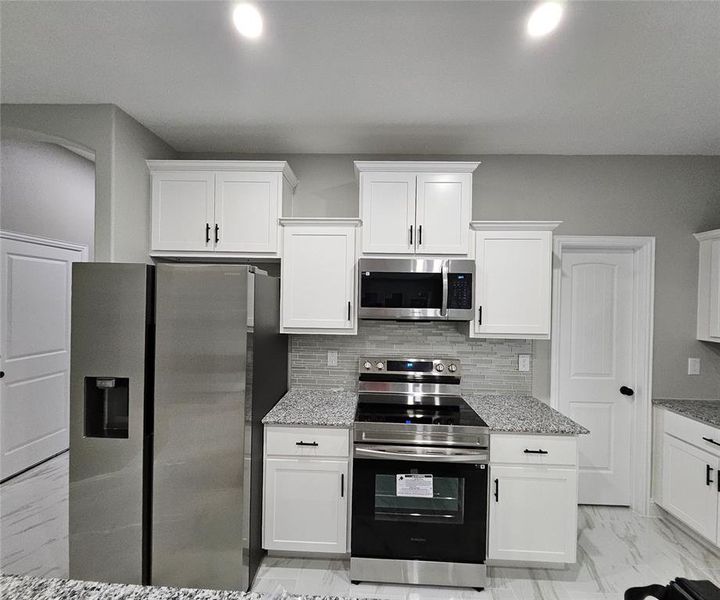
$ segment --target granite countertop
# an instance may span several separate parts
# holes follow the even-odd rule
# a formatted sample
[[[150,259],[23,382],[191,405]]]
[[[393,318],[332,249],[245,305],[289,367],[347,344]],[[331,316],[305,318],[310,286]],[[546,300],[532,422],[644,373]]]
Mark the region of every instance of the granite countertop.
[[[116,584],[57,579],[47,579],[34,577],[0,576],[0,598],[11,600],[268,600],[271,596],[257,593],[148,586]],[[350,600],[345,598],[334,596],[319,596],[284,594],[281,600]]]
[[[701,400],[679,399],[656,399],[652,401],[654,405],[663,407],[671,411],[715,427],[720,427],[720,400]]]
[[[294,425],[325,426],[349,428],[353,425],[357,403],[357,393],[353,391],[337,390],[320,390],[294,389],[286,393],[262,420],[262,424]]]
[[[473,396],[463,396],[465,400],[488,425],[491,432],[532,433],[554,435],[569,435],[588,434],[589,430],[542,402],[531,396],[507,395],[475,395]]]

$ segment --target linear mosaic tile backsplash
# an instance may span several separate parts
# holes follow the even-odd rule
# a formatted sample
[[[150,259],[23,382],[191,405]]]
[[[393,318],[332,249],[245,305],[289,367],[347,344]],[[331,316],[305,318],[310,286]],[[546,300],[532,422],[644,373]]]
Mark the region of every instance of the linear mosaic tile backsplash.
[[[510,392],[530,395],[532,388],[532,372],[518,372],[518,354],[532,354],[531,340],[471,339],[459,331],[456,324],[439,322],[421,323],[386,321],[360,321],[358,336],[294,335],[290,339],[291,387],[356,390],[358,359],[365,356],[434,357],[459,358],[463,368],[462,389],[463,393],[497,393]],[[338,351],[338,367],[327,366],[328,351]]]

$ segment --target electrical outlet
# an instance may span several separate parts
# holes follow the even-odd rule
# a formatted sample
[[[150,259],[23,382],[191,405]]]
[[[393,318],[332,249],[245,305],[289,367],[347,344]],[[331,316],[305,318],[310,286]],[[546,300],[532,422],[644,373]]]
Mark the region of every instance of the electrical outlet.
[[[521,372],[530,372],[530,354],[518,354],[518,370]]]
[[[327,366],[334,367],[338,366],[338,352],[336,351],[328,351],[327,356]]]
[[[700,358],[688,358],[688,367],[687,371],[688,375],[700,375]]]

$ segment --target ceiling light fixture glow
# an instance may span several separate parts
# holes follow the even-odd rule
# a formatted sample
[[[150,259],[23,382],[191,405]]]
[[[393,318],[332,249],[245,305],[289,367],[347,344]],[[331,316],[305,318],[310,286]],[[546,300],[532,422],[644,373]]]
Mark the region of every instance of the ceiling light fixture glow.
[[[554,31],[562,19],[563,11],[563,5],[558,2],[544,2],[533,10],[527,22],[527,33],[532,37],[542,37]]]
[[[263,18],[259,11],[254,5],[247,3],[238,4],[234,9],[233,14],[233,22],[236,28],[241,35],[247,38],[255,39],[261,36],[263,29]]]

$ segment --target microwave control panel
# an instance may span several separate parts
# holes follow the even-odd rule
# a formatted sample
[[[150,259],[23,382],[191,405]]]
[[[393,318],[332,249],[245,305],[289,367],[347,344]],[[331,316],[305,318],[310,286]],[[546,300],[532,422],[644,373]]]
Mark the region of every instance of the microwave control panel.
[[[448,309],[472,309],[472,295],[473,285],[471,273],[448,273]]]

